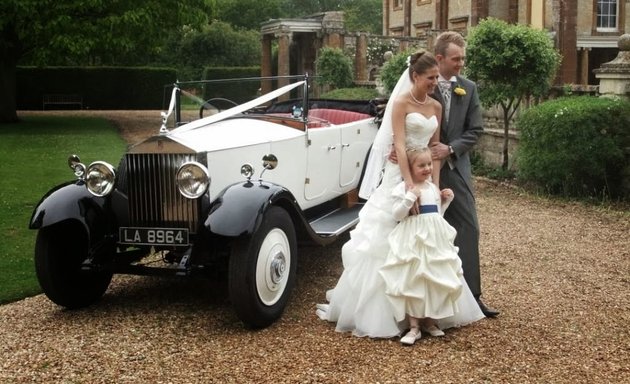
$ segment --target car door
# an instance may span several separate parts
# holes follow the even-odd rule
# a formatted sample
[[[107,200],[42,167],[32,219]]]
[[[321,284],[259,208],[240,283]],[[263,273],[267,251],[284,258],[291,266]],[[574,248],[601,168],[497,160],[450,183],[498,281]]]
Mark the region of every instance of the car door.
[[[326,127],[309,128],[307,132],[308,136],[307,157],[307,169],[305,181],[304,196],[306,200],[319,199],[317,200],[325,201],[337,195],[339,188],[338,183],[342,149],[340,145],[340,130],[338,126],[331,125]]]
[[[358,183],[365,160],[365,157],[370,144],[368,140],[369,131],[363,122],[359,123],[354,122],[340,126],[340,133],[341,137],[340,141],[341,153],[341,157],[339,179],[339,186],[344,187],[354,183]]]

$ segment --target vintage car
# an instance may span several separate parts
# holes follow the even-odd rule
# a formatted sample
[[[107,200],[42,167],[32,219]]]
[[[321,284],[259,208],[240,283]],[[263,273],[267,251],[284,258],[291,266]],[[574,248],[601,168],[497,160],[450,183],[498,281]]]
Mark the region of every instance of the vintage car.
[[[230,301],[238,317],[249,327],[267,327],[281,316],[295,281],[299,242],[329,244],[356,224],[361,204],[356,193],[371,145],[378,127],[379,102],[324,100],[309,97],[310,78],[291,78],[287,85],[240,105],[220,97],[204,102],[197,119],[185,122],[181,99],[186,92],[178,82],[174,85],[169,109],[162,113],[162,125],[154,136],[129,148],[117,167],[100,160],[85,166],[75,154],[69,157],[68,164],[76,178],[49,191],[35,208],[29,227],[38,231],[34,255],[37,278],[46,296],[58,305],[69,308],[81,308],[99,300],[107,289],[114,274],[190,276],[197,275],[212,277],[217,270],[225,270]],[[231,108],[213,107],[220,104]]]

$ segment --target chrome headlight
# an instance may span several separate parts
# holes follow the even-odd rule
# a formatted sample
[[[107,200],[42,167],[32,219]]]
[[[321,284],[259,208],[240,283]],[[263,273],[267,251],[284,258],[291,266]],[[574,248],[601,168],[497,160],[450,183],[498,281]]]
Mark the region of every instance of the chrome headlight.
[[[241,175],[248,179],[248,180],[252,177],[254,173],[254,168],[251,166],[252,165],[247,163],[242,165],[240,171]]]
[[[210,178],[208,170],[203,164],[193,161],[187,162],[181,165],[176,174],[176,181],[178,189],[182,195],[190,199],[194,199],[203,195],[208,189],[210,182]]]
[[[86,169],[85,165],[81,162],[79,156],[75,155],[70,155],[68,159],[68,165],[73,171],[75,175],[78,179],[82,179],[85,174]]]
[[[100,161],[97,161],[90,164],[87,169],[85,179],[87,188],[89,192],[96,196],[101,197],[108,195],[113,190],[115,181],[115,172],[113,167],[108,163]]]

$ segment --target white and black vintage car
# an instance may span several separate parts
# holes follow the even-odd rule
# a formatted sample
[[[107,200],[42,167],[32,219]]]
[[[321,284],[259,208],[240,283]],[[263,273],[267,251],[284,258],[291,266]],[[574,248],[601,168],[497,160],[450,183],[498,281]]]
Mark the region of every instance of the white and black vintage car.
[[[330,243],[357,223],[360,204],[356,204],[356,194],[368,153],[378,128],[378,103],[374,101],[342,101],[309,98],[309,77],[287,80],[288,85],[250,101],[227,108],[213,108],[213,104],[226,103],[225,99],[209,99],[200,110],[214,109],[215,114],[185,122],[180,121],[185,113],[179,104],[185,89],[178,83],[174,86],[168,111],[162,113],[163,123],[157,135],[131,147],[116,168],[101,160],[85,166],[74,154],[67,161],[77,179],[58,186],[45,195],[33,212],[30,228],[38,230],[35,252],[36,274],[44,293],[56,304],[69,308],[84,307],[100,299],[115,274],[192,276],[207,275],[221,264],[227,274],[227,285],[231,302],[238,317],[249,327],[267,327],[281,316],[296,278],[297,242]],[[157,257],[159,263],[144,261]]]

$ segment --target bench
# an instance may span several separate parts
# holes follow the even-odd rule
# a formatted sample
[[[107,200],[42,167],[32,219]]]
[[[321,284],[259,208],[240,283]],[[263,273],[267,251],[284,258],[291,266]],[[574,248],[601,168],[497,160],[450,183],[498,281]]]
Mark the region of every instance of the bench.
[[[82,96],[74,94],[44,94],[42,101],[42,106],[43,110],[46,110],[47,106],[75,106],[79,108],[79,109],[83,109],[83,101]]]

